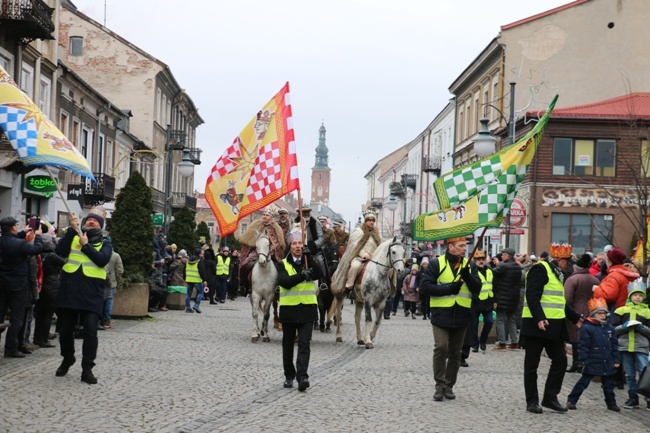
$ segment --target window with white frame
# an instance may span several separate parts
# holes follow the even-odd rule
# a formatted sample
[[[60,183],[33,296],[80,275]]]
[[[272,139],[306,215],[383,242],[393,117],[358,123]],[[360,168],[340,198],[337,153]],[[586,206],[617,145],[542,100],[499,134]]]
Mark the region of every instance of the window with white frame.
[[[5,71],[11,75],[13,74],[12,66],[13,62],[13,55],[8,51],[0,47],[0,66],[5,69]]]
[[[162,125],[162,108],[161,110],[162,104],[162,93],[160,88],[157,89],[156,98],[156,109],[157,107],[156,118],[158,122],[158,123]]]
[[[95,168],[93,153],[93,143],[94,133],[93,129],[86,127],[88,126],[83,125],[81,129],[80,151],[89,163],[91,167]]]
[[[33,100],[34,94],[34,68],[30,65],[23,63],[21,70],[21,78],[20,87],[23,92],[25,92],[29,98]]]
[[[47,77],[41,75],[40,82],[39,109],[50,119],[50,112],[51,90],[51,80]]]
[[[161,124],[166,126],[167,122],[167,97],[164,93],[162,96],[161,111]]]

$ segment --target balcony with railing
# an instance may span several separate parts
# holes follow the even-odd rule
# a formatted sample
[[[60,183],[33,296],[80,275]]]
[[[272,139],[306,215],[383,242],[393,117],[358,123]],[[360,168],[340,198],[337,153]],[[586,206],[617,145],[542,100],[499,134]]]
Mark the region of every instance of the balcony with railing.
[[[104,173],[92,173],[95,177],[95,181],[89,178],[85,177],[82,178],[85,185],[84,200],[87,205],[91,205],[103,204],[115,200],[115,178]]]
[[[0,0],[0,33],[12,35],[19,39],[25,43],[38,39],[45,40],[54,40],[55,25],[52,17],[54,9],[49,7],[43,0]]]
[[[433,156],[429,155],[424,157],[422,161],[422,171],[426,173],[432,173],[440,177],[441,172],[442,158],[439,156]]]
[[[171,194],[170,203],[173,208],[179,208],[186,207],[193,211],[196,211],[197,202],[196,198],[188,194],[181,192],[174,192]]]

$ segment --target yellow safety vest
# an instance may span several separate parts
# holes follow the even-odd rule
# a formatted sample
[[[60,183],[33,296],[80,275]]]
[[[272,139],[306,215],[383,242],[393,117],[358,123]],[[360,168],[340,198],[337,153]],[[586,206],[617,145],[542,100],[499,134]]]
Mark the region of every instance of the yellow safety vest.
[[[561,319],[565,318],[565,307],[566,301],[563,284],[561,283],[548,263],[544,261],[540,261],[541,265],[545,267],[548,275],[548,283],[544,286],[542,295],[540,301],[544,314],[547,319]],[[522,318],[533,318],[532,314],[528,306],[526,297],[524,297],[524,305],[522,313]]]
[[[185,269],[186,276],[185,281],[188,283],[201,283],[202,281],[199,273],[198,266],[198,261],[194,263],[187,263]]]
[[[300,304],[309,305],[316,305],[318,302],[317,298],[316,283],[312,281],[311,282],[305,281],[289,289],[279,286],[280,292],[279,306],[296,306]],[[282,262],[289,276],[296,275],[297,273],[294,267],[284,258]]]
[[[77,271],[81,265],[83,274],[88,277],[106,280],[107,274],[105,267],[97,266],[86,254],[81,251],[81,245],[79,241],[79,236],[75,235],[71,244],[71,249],[66,262],[62,268],[63,271],[71,274]],[[98,251],[100,251],[103,245],[103,241],[92,246]]]
[[[228,275],[229,273],[230,257],[226,257],[225,263],[223,259],[223,258],[220,254],[217,258],[216,274],[217,276],[224,275]]]
[[[487,268],[486,273],[486,278],[479,270],[478,274],[482,284],[481,290],[478,296],[479,300],[483,301],[493,297],[493,274],[491,270]]]
[[[432,296],[430,298],[430,307],[435,308],[450,308],[457,304],[462,307],[471,308],[471,301],[472,295],[464,281],[458,295]],[[448,263],[445,256],[440,256],[438,259],[441,272],[438,278],[438,283],[450,283],[456,280],[451,268]],[[460,268],[464,267],[467,263],[467,258],[461,258]]]

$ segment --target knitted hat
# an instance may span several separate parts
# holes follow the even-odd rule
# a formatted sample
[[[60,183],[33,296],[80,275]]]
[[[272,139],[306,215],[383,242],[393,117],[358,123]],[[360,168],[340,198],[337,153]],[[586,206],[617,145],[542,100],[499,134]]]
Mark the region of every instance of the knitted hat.
[[[411,266],[411,270],[418,270],[419,268],[420,267],[416,264],[414,264]]]
[[[628,299],[630,299],[631,295],[635,293],[639,293],[642,294],[644,299],[645,299],[646,295],[646,289],[643,283],[638,281],[635,281],[628,284]]]
[[[303,235],[301,230],[300,227],[294,227],[288,232],[287,237],[287,243],[290,244],[295,241],[302,241],[303,239]]]
[[[185,257],[186,259],[188,256],[188,255],[185,249],[181,249],[178,254],[178,257],[181,258]]]
[[[616,265],[624,263],[624,262],[627,257],[624,251],[619,248],[615,247],[608,251],[607,254],[608,259],[611,261],[612,265]]]
[[[594,317],[597,312],[601,311],[608,312],[607,304],[604,298],[593,298],[589,300],[587,305],[590,313],[590,317]]]
[[[588,268],[591,266],[592,260],[591,256],[587,253],[585,253],[580,256],[576,263],[576,266],[582,268]]]
[[[82,223],[82,227],[85,226],[86,221],[90,218],[95,219],[103,229],[105,220],[106,212],[102,206],[96,206],[83,218]]]
[[[545,259],[549,257],[549,253],[547,251],[543,251],[540,255],[540,259]]]

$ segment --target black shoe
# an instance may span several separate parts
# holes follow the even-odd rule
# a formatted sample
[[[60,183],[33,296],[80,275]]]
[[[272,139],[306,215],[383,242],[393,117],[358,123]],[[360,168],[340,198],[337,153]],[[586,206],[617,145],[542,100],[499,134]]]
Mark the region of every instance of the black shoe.
[[[218,302],[212,301],[209,302],[210,305],[214,305],[218,304]]]
[[[472,352],[477,353],[479,349],[478,347],[474,347],[470,350],[472,350]]]
[[[542,401],[541,405],[549,409],[559,412],[567,412],[567,407],[562,405],[556,400],[554,401]]]
[[[582,365],[578,364],[572,364],[571,367],[566,370],[566,372],[572,373],[575,372],[581,373],[582,369]]]
[[[97,380],[93,373],[92,372],[92,368],[88,367],[83,367],[81,378],[81,381],[90,384],[97,384]]]
[[[310,384],[308,380],[307,379],[303,379],[298,381],[298,390],[302,392],[303,392],[308,388],[310,387]]]
[[[390,315],[384,315],[384,320],[390,320]]]
[[[484,352],[486,351],[486,344],[482,343],[480,345],[480,350]]]
[[[452,400],[456,398],[456,397],[451,388],[445,388],[444,393],[444,398],[450,400]]]
[[[443,387],[436,387],[436,390],[433,396],[434,401],[442,401],[444,397],[444,391]]]
[[[624,404],[624,406],[623,407],[627,409],[635,409],[639,408],[639,403],[638,399],[628,399]]]
[[[106,329],[103,325],[99,324],[97,329],[100,330],[106,330]]]
[[[422,320],[427,320],[427,316],[425,314],[422,318]]]
[[[607,406],[607,409],[615,412],[619,412],[621,411],[620,407],[619,407],[615,404],[611,404]]]
[[[292,388],[293,386],[293,379],[286,379],[284,382],[283,387],[286,388]]]
[[[65,376],[68,372],[69,368],[76,362],[76,360],[73,356],[73,358],[69,360],[64,359],[59,367],[56,371],[55,376],[60,377]]]
[[[540,408],[540,405],[536,403],[530,403],[532,404],[528,404],[526,410],[529,412],[539,414],[543,413],[543,410],[541,406]]]
[[[37,341],[33,343],[42,348],[51,348],[56,347],[56,346],[48,342]]]
[[[570,410],[576,410],[577,408],[575,403],[568,401],[566,404],[567,409]]]
[[[4,356],[4,358],[25,358],[26,356],[26,355],[20,352],[16,351],[16,352],[5,353]]]
[[[460,366],[463,367],[469,367],[469,366],[468,362],[464,359],[462,359],[460,363]]]

